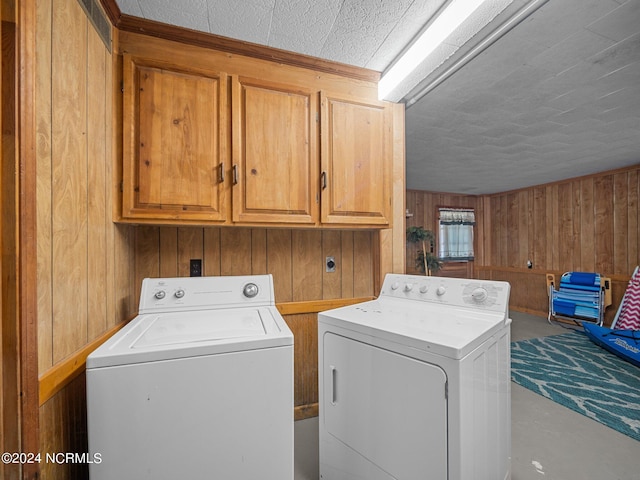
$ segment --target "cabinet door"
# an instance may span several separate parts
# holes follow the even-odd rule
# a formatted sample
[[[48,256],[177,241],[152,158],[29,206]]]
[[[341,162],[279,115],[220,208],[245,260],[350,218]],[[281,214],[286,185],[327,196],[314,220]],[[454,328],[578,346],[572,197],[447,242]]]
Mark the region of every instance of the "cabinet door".
[[[322,120],[321,127],[322,135],[321,214],[323,223],[387,225],[390,200],[390,177],[391,155],[388,111],[382,102],[364,101],[322,95]]]
[[[179,66],[163,65],[153,61],[137,59],[124,55],[124,121],[123,216],[129,218],[217,221],[227,220],[223,177],[227,155],[227,124],[226,75],[213,72],[195,72]]]
[[[265,222],[314,224],[317,220],[317,194],[318,156],[317,148],[318,126],[317,117],[318,95],[311,91],[265,81],[234,76],[233,81],[233,221],[257,223]]]

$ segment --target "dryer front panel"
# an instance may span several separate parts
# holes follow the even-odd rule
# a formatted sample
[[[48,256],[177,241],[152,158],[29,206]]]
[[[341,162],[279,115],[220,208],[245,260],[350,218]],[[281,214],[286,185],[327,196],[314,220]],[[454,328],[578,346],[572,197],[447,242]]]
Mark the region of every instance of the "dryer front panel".
[[[447,420],[446,373],[438,366],[326,331],[321,343],[323,349],[321,415],[326,431],[347,449],[355,452],[368,462],[375,465],[376,478],[393,478],[399,480],[429,479],[434,480],[447,479]],[[332,470],[341,472],[340,478],[361,478],[358,471],[349,472],[355,468],[352,462],[345,461],[343,465],[331,465]],[[347,460],[347,456],[334,456],[330,461],[340,462],[340,457]]]

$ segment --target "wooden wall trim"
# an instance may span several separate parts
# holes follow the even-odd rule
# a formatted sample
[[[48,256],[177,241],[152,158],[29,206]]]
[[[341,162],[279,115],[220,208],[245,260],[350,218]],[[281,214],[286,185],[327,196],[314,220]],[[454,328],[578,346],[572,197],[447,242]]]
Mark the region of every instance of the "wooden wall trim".
[[[116,25],[118,21],[122,14],[115,0],[99,0],[105,12],[112,24],[112,25]]]
[[[302,420],[307,418],[318,417],[319,413],[319,402],[306,405],[302,405],[294,407],[294,420]]]
[[[532,315],[543,317],[547,317],[548,313],[548,311],[533,309],[522,307],[515,306],[513,307],[509,307],[510,311],[515,311]]]
[[[375,297],[358,297],[360,298],[336,299],[331,299],[312,301],[289,302],[283,303],[278,303],[276,306],[281,315],[305,314],[310,313],[318,313],[327,310],[341,307],[370,300],[371,300]]]
[[[114,335],[118,331],[127,324],[129,320],[119,323],[72,355],[63,361],[55,365],[42,374],[39,379],[39,405],[41,406],[72,381],[78,375],[84,372],[86,368],[86,359],[88,355]]]
[[[0,124],[2,128],[0,178],[2,186],[0,190],[0,213],[2,228],[0,235],[0,283],[1,287],[0,306],[0,396],[0,452],[20,452],[20,339],[18,295],[18,257],[17,230],[19,223],[19,213],[17,199],[18,182],[16,182],[17,166],[16,143],[17,137],[15,89],[16,91],[16,34],[15,13],[4,2],[1,6],[0,38],[2,42],[2,48],[0,52],[0,75],[2,76]],[[0,463],[0,478],[18,478],[20,470],[19,465]]]
[[[86,369],[86,359],[90,353],[96,349],[110,338],[131,320],[127,320],[118,324],[93,341],[64,360],[55,365],[42,374],[39,379],[39,405],[41,406],[61,390]],[[335,299],[301,302],[292,302],[280,303],[276,305],[281,315],[316,313],[330,309],[345,306],[370,300],[375,297],[358,297],[360,298]]]
[[[36,2],[18,1],[17,75],[18,82],[18,129],[17,154],[19,170],[18,187],[18,266],[20,345],[21,404],[21,452],[37,452],[39,445],[39,411],[38,398],[37,285],[36,186],[36,114],[35,110],[36,60]],[[23,465],[23,478],[37,478],[40,469],[37,464]]]
[[[565,271],[550,269],[543,270],[537,269],[531,269],[516,267],[503,267],[481,266],[475,266],[476,271],[491,272],[527,273],[532,274],[544,275],[548,273],[556,275],[558,277],[567,272]],[[615,274],[610,274],[607,272],[597,272],[613,281],[626,282],[631,278],[631,275]]]
[[[510,310],[524,312],[547,317],[549,308],[548,289],[546,281],[546,273],[556,274],[556,280],[563,272],[556,270],[530,270],[525,268],[509,267],[490,267],[482,266],[477,268],[476,278],[488,280],[500,280],[509,282],[511,286],[511,292],[509,306]],[[607,295],[611,303],[605,310],[605,317],[604,322],[605,326],[610,325],[613,320],[626,291],[630,275],[622,274],[612,275],[605,272],[600,272],[610,280],[610,289]]]
[[[119,30],[145,35],[225,52],[313,70],[371,82],[378,82],[381,76],[380,72],[350,65],[333,62],[314,57],[237,40],[208,33],[195,31],[137,17],[122,14],[115,25]]]

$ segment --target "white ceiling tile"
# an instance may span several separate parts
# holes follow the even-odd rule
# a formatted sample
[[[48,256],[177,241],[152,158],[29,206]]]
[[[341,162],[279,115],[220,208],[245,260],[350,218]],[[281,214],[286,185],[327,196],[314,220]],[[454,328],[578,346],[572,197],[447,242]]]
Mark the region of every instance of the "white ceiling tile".
[[[553,76],[553,73],[546,70],[527,65],[523,65],[504,77],[497,80],[488,87],[493,91],[498,92],[503,96],[508,96],[517,97],[523,94],[529,96],[531,92],[536,91],[538,85]]]
[[[565,39],[545,50],[531,59],[527,60],[527,64],[553,72],[557,72],[566,70],[580,61],[592,56],[610,47],[617,42],[584,29],[581,29],[576,32]]]
[[[286,0],[276,0],[274,12],[269,37],[269,45],[278,48],[319,57],[339,13],[343,0],[320,0],[314,1]]]
[[[456,110],[462,112],[473,115],[481,115],[485,113],[494,106],[500,103],[503,99],[502,95],[498,92],[493,91],[489,92],[485,91],[486,92],[479,92],[471,98],[457,107]]]
[[[620,41],[637,33],[640,23],[640,2],[633,0],[627,2],[605,15],[601,18],[586,26],[588,30],[616,41]]]
[[[530,38],[534,38],[539,42],[550,47],[569,37],[579,30],[620,6],[613,0],[560,0],[550,0],[518,27],[519,35]]]
[[[275,0],[259,0],[232,2],[213,0],[207,0],[210,32],[214,34],[251,42],[267,45],[271,26]]]
[[[207,12],[205,0],[184,0],[184,3],[178,4],[169,0],[139,0],[139,4],[145,17],[159,22],[166,23],[196,30],[208,30],[209,26],[207,19]]]
[[[538,84],[536,88],[541,91],[553,94],[556,97],[573,90],[582,85],[587,85],[596,81],[609,73],[609,70],[600,64],[584,61],[580,61],[575,65],[568,69],[549,77]]]
[[[636,63],[640,62],[640,22],[639,25],[639,33],[629,37],[598,53],[587,59],[587,61],[606,70],[607,73],[612,72],[630,65]]]
[[[144,15],[148,18],[154,18],[165,14],[165,12],[184,12],[190,14],[198,14],[206,17],[207,11],[205,0],[182,0],[179,4],[170,0],[138,0],[138,2]]]
[[[367,65],[378,49],[379,45],[385,40],[412,4],[414,0],[396,0],[392,2],[385,2],[378,0],[345,0],[328,39],[322,49],[321,55],[341,59],[342,62],[361,66]]]
[[[118,3],[121,12],[128,15],[140,17],[144,17],[144,15],[137,0],[119,0]]]

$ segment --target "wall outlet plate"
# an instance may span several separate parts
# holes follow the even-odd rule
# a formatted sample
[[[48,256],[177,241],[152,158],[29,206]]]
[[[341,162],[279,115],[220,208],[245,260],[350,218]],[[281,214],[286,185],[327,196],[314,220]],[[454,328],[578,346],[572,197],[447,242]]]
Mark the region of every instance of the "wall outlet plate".
[[[193,277],[198,277],[202,276],[202,260],[200,259],[191,259],[190,262],[190,276]]]

